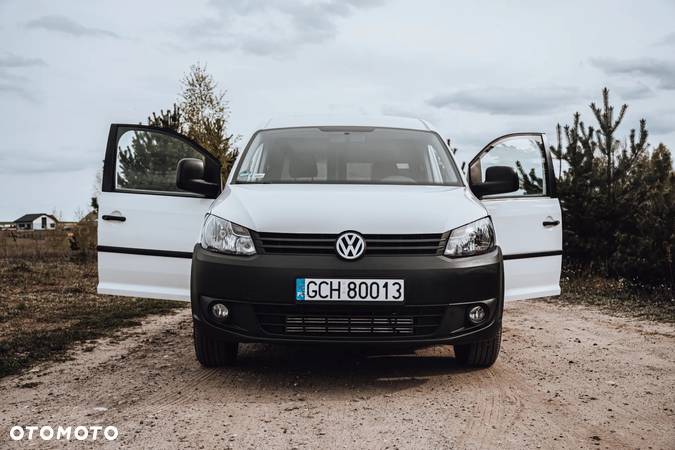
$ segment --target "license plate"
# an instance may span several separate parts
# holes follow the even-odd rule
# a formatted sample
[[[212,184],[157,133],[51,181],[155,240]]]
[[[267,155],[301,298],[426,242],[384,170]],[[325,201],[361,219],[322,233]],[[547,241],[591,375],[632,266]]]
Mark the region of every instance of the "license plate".
[[[400,279],[332,279],[298,278],[296,282],[296,301],[381,301],[404,302],[404,280]]]

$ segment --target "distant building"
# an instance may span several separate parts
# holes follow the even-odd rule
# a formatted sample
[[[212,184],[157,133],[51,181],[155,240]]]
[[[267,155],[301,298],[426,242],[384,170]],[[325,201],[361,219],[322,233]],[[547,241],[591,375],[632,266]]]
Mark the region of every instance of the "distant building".
[[[11,230],[15,228],[15,226],[14,222],[10,222],[2,221],[0,223],[0,231],[7,230]]]
[[[34,214],[27,214],[14,221],[17,230],[55,230],[58,219],[52,215],[43,213],[38,213]]]

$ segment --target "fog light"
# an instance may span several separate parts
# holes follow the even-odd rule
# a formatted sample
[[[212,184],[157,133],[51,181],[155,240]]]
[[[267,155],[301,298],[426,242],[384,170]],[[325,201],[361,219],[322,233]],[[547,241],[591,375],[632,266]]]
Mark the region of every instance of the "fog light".
[[[473,307],[469,310],[469,316],[468,314],[469,319],[473,324],[477,324],[482,322],[486,318],[487,314],[486,308],[482,305],[478,305]]]
[[[211,306],[211,312],[214,317],[219,320],[227,320],[229,316],[229,310],[224,304],[220,303],[216,303]]]

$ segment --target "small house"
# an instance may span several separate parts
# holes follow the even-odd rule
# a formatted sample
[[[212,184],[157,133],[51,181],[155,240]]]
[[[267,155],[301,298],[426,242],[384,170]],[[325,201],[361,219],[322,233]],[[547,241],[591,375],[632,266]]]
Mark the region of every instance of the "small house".
[[[20,231],[25,230],[55,230],[58,220],[52,215],[44,213],[36,213],[34,214],[27,214],[15,220],[14,222],[16,229]]]

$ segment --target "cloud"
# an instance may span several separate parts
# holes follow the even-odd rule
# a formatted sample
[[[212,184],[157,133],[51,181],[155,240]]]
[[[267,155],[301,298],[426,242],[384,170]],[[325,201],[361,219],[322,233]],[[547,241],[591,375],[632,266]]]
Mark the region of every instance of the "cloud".
[[[436,95],[426,101],[430,105],[439,108],[446,108],[492,114],[527,115],[546,113],[558,110],[562,107],[582,98],[578,89],[571,87],[549,87],[547,88],[477,88],[467,89]]]
[[[60,15],[47,15],[26,23],[26,28],[39,29],[66,34],[71,36],[80,37],[108,37],[117,39],[122,38],[117,34],[108,30],[97,28],[84,26],[67,17]]]
[[[325,18],[329,16],[350,16],[354,8],[360,8],[378,6],[384,3],[384,0],[320,0],[316,1],[298,0],[279,0],[275,2],[270,2],[267,0],[211,0],[210,4],[224,12],[234,11],[240,15],[248,15],[262,11],[277,10],[283,11],[293,16],[300,18],[315,20],[318,19],[317,14]]]
[[[667,111],[662,111],[664,110],[653,113],[655,114],[647,114],[646,118],[647,122],[647,128],[650,134],[656,134],[661,135],[675,132],[675,110]]]
[[[14,96],[32,102],[38,102],[33,90],[28,87],[29,80],[24,76],[13,73],[13,71],[25,68],[38,67],[42,67],[48,65],[40,58],[33,58],[21,56],[9,53],[0,57],[0,96],[4,97],[5,95]]]
[[[22,85],[10,83],[0,83],[0,98],[7,94],[8,95],[12,95],[20,98],[34,103],[38,101],[32,91]]]
[[[46,63],[40,58],[29,58],[8,53],[3,56],[0,56],[0,69],[11,68],[29,67],[38,66],[46,66]]]
[[[72,148],[66,148],[60,147],[57,149],[52,149],[43,151],[35,150],[22,151],[7,149],[0,149],[0,173],[7,174],[24,174],[47,173],[53,172],[60,173],[78,171],[85,169],[94,169],[102,166],[102,155],[95,152],[89,152]],[[18,159],[17,155],[22,155]]]
[[[675,32],[673,32],[666,35],[661,39],[654,44],[657,45],[664,45],[668,46],[671,45],[675,45]]]
[[[655,79],[658,83],[658,86],[663,89],[675,89],[675,62],[666,61],[652,58],[639,58],[623,60],[608,58],[592,58],[591,64],[609,75],[622,75],[645,76]]]
[[[638,81],[634,83],[627,85],[617,85],[612,89],[610,85],[610,90],[616,90],[619,94],[624,100],[634,100],[646,98],[651,97],[654,93],[652,89],[644,83]]]
[[[193,42],[189,47],[207,50],[226,51],[237,49],[244,53],[262,56],[288,54],[302,46],[321,43],[337,37],[339,21],[357,14],[361,9],[374,7],[382,4],[384,0],[327,0],[319,1],[293,0],[283,0],[272,2],[257,0],[211,0],[210,4],[218,11],[219,19],[209,18],[187,25],[183,30],[183,35]]]
[[[21,75],[17,75],[13,73],[9,70],[0,67],[0,80],[8,82],[15,82],[15,83],[28,81],[28,77]]]

